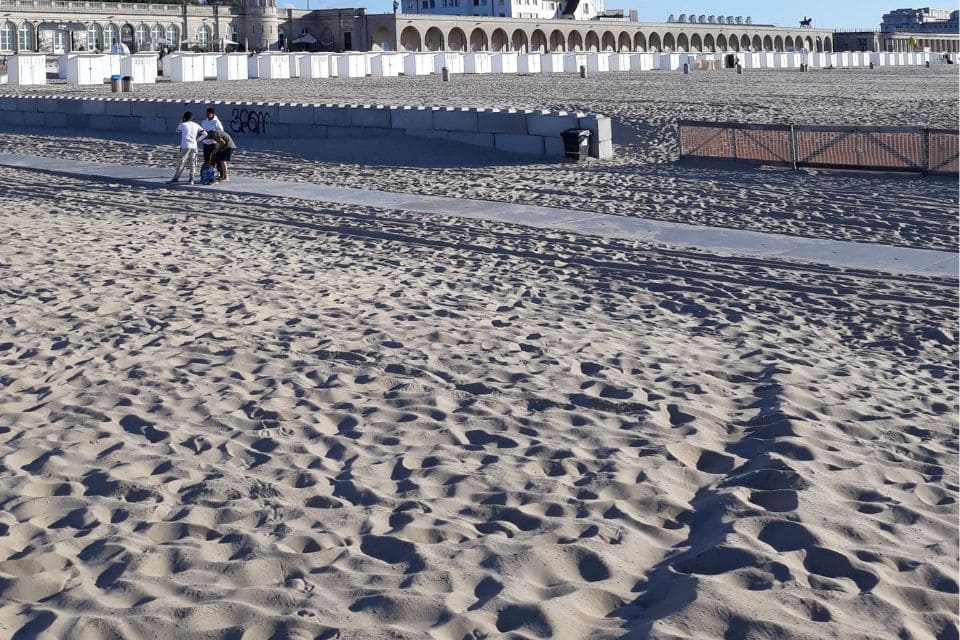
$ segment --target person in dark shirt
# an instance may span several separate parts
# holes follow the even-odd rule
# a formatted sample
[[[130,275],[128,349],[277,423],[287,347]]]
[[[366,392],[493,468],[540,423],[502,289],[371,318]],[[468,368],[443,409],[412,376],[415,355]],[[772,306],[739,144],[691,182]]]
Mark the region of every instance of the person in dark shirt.
[[[208,137],[214,141],[215,147],[212,153],[212,159],[215,163],[219,174],[218,181],[223,182],[229,181],[228,168],[228,163],[231,161],[233,152],[237,147],[232,137],[225,131],[214,130],[208,133]]]

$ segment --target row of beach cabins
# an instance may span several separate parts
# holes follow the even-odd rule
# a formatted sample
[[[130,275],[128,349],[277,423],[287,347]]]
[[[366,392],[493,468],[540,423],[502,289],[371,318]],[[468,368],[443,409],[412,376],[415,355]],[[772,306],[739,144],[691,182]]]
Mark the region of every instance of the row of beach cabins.
[[[112,79],[127,78],[133,84],[155,84],[161,65],[163,75],[175,82],[197,82],[207,80],[285,79],[292,78],[345,78],[415,76],[438,74],[514,74],[632,72],[660,70],[688,72],[729,68],[759,69],[844,68],[898,66],[919,66],[956,61],[956,54],[945,55],[927,52],[905,53],[850,52],[830,53],[786,52],[689,53],[624,53],[590,52],[550,53],[485,52],[393,53],[374,52],[337,54],[272,52],[254,55],[215,53],[176,53],[165,56],[160,64],[155,53],[120,55],[73,53],[60,56],[57,75],[73,86],[100,85]],[[45,85],[47,76],[46,57],[40,54],[22,54],[9,57],[7,85]]]

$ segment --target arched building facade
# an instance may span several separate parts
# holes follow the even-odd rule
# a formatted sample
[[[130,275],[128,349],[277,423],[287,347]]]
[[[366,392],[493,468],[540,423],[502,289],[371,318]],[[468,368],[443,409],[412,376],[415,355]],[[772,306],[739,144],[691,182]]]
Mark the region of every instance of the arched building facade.
[[[446,16],[370,15],[371,50],[413,51],[462,51],[572,52],[583,51],[619,52],[666,52],[779,51],[807,50],[829,52],[833,50],[833,31],[796,27],[789,28],[759,25],[700,24],[686,23],[643,23],[620,20],[581,21],[565,20],[532,20]]]
[[[485,51],[556,52],[579,51],[642,52],[789,51],[794,50],[825,51],[842,50],[831,30],[749,24],[689,23],[643,23],[623,19],[577,20],[410,14],[367,14],[364,9],[297,10],[277,8],[275,0],[246,0],[239,6],[69,2],[61,0],[32,0],[29,6],[19,3],[6,7],[0,18],[0,55],[26,51],[43,51],[54,55],[72,50],[108,49],[113,42],[123,42],[133,51],[177,48],[263,50],[284,48],[324,51]],[[909,46],[928,47],[934,51],[957,51],[960,37],[925,34],[914,43],[905,37],[884,45],[897,49]]]

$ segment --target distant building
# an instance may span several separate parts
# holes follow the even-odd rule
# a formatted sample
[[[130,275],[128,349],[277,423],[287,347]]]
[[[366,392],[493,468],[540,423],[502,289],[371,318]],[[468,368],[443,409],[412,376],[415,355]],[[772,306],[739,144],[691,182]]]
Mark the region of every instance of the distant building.
[[[886,33],[902,32],[948,34],[957,35],[960,31],[960,10],[951,11],[947,9],[921,8],[919,9],[898,9],[885,14],[882,19],[880,30]]]
[[[604,0],[401,0],[400,8],[402,13],[407,14],[457,16],[498,17],[544,20],[565,18],[580,20],[591,20],[603,15],[605,11]]]
[[[927,7],[916,9],[905,8],[892,11],[884,15],[879,29],[873,30],[836,31],[834,35],[834,46],[837,51],[881,51],[902,52],[927,50],[938,53],[960,51],[960,11]]]
[[[423,0],[399,0],[398,13],[368,14],[363,8],[350,8],[310,10],[277,7],[277,0],[246,0],[233,6],[216,3],[201,5],[103,2],[99,0],[0,0],[0,55],[29,51],[61,54],[69,51],[107,49],[119,42],[127,45],[131,51],[167,49],[229,50],[390,51],[513,51],[517,52],[614,51],[727,52],[752,51],[833,51],[832,34],[829,30],[752,24],[730,19],[657,23],[639,22],[635,11],[627,19],[622,12],[604,11],[603,0],[502,0],[460,0],[461,7],[442,7],[456,0],[430,0],[449,13],[406,13],[406,2],[415,2],[422,9]],[[571,10],[590,19],[556,18]],[[468,1],[470,10],[482,15],[465,15]]]

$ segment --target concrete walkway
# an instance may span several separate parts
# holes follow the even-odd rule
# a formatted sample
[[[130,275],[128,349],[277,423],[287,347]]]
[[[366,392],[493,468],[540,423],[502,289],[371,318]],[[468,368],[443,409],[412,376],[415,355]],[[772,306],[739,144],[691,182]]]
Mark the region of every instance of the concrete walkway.
[[[246,177],[235,177],[227,184],[188,187],[185,182],[177,188],[295,198],[341,204],[358,205],[475,219],[481,219],[621,239],[632,239],[683,248],[695,248],[719,254],[762,258],[766,257],[901,274],[917,274],[956,278],[960,269],[960,257],[957,253],[822,239],[806,238],[777,234],[666,222],[573,210],[494,202],[357,189],[309,183],[286,182]],[[47,157],[9,154],[0,154],[0,165],[63,174],[71,177],[156,185],[164,183],[172,172],[165,168],[119,166]]]

